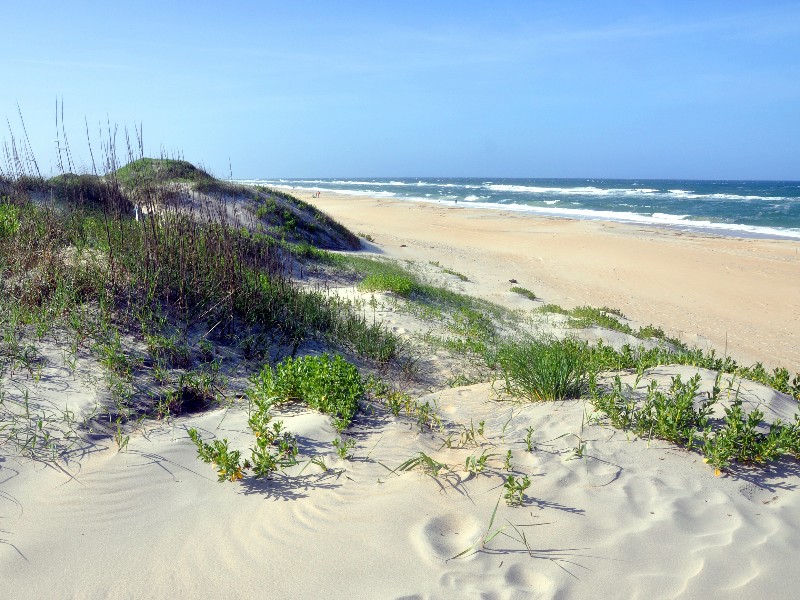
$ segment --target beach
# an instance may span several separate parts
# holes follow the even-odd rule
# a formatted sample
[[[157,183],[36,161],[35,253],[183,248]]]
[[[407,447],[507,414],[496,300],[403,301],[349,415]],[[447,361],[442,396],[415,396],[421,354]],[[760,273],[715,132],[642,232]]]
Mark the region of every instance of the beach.
[[[353,300],[369,319],[409,343],[405,350],[420,374],[435,373],[425,388],[399,388],[395,406],[376,397],[363,398],[353,424],[338,432],[331,417],[296,401],[271,407],[271,416],[296,437],[298,462],[258,479],[250,470],[240,479],[218,481],[219,464],[202,463],[189,431],[249,458],[255,437],[246,387],[268,358],[247,360],[241,343],[222,338],[196,373],[221,364],[227,380],[222,396],[205,410],[102,422],[90,419],[108,404],[109,371],[87,347],[69,363],[62,343],[37,339],[37,368],[8,369],[0,380],[13,433],[0,458],[0,598],[280,598],[415,599],[486,598],[510,600],[568,598],[794,598],[800,579],[795,566],[800,546],[800,471],[796,457],[784,456],[766,466],[736,464],[718,471],[696,450],[615,428],[586,395],[552,402],[529,402],[507,393],[500,377],[462,381],[469,358],[442,345],[418,346],[445,318],[407,305],[394,293],[364,291],[344,276],[325,279],[325,268],[309,263],[297,271],[302,285]],[[619,308],[636,327],[651,323],[689,344],[772,366],[798,368],[798,243],[778,240],[725,238],[591,221],[577,221],[393,200],[302,192],[297,194],[368,240],[358,256],[389,257],[440,286],[525,312],[551,302],[567,308],[586,304]],[[679,381],[697,381],[692,398],[720,397],[717,416],[738,397],[747,411],[762,410],[765,423],[794,421],[798,401],[767,386],[694,366],[662,365],[618,372],[620,387],[644,395],[651,384],[665,393]],[[26,442],[53,429],[58,435],[79,433],[60,456]],[[298,354],[340,353],[342,347],[311,340]],[[345,350],[346,356],[381,377],[383,367]],[[604,329],[596,334],[611,342],[637,341],[635,337]],[[555,313],[547,325],[562,336],[574,333]],[[509,291],[513,284],[532,290],[536,301]],[[142,362],[134,377],[146,377],[154,368]]]
[[[316,199],[313,192],[293,190],[294,194],[320,208],[355,231],[373,236],[381,252],[392,258],[437,261],[468,276],[471,282],[464,291],[500,302],[507,301],[510,278],[532,291],[545,303],[555,303],[567,308],[583,305],[615,307],[637,324],[657,326],[691,346],[715,350],[718,355],[730,355],[742,364],[761,362],[769,368],[782,367],[800,373],[800,241],[714,236],[668,228],[644,227],[612,222],[549,218],[514,212],[320,192]]]

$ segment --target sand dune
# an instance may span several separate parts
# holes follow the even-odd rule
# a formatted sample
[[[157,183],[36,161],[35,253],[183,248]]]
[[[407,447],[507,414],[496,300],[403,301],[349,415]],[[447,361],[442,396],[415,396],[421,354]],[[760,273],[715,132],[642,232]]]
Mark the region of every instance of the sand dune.
[[[5,502],[1,503],[5,534],[2,552],[4,598],[113,598],[193,596],[203,597],[368,598],[503,598],[612,597],[684,598],[793,597],[798,581],[794,564],[800,545],[800,475],[795,462],[766,471],[716,478],[698,456],[662,443],[626,439],[625,434],[599,425],[584,401],[532,405],[500,399],[487,383],[433,393],[443,420],[456,435],[461,425],[485,421],[485,436],[464,448],[442,448],[442,435],[418,432],[412,423],[380,412],[361,418],[351,432],[357,443],[354,460],[342,461],[330,451],[334,432],[326,416],[299,410],[285,416],[286,426],[297,434],[305,457],[321,453],[330,470],[301,465],[269,482],[217,483],[214,470],[198,461],[185,429],[195,426],[207,436],[225,437],[242,449],[249,443],[245,412],[236,408],[176,420],[173,425],[148,428],[147,435],[133,436],[125,453],[97,446],[70,475],[30,462],[7,459],[3,465]],[[523,507],[509,507],[501,499],[506,451],[512,450],[512,473],[528,474],[533,482]],[[420,450],[449,467],[436,478],[419,470],[391,472]],[[491,455],[485,472],[472,476],[464,471],[465,458],[485,452]],[[534,428],[534,449],[528,453],[524,440],[528,426]],[[480,542],[502,527],[502,532],[484,545]],[[583,458],[574,457],[578,445],[585,444]]]
[[[800,581],[795,562],[800,550],[800,471],[796,460],[785,459],[766,469],[737,468],[719,478],[699,455],[658,440],[641,440],[608,426],[585,400],[540,404],[514,402],[489,383],[433,391],[418,400],[435,406],[443,428],[430,430],[376,406],[361,414],[346,434],[357,442],[352,460],[340,460],[330,443],[337,436],[329,418],[301,407],[286,407],[280,416],[299,440],[300,464],[270,479],[218,483],[214,468],[199,461],[186,430],[197,427],[205,439],[224,438],[243,452],[252,442],[245,406],[239,404],[166,422],[143,422],[121,451],[108,435],[90,436],[74,449],[69,464],[38,462],[10,455],[0,457],[0,597],[7,598],[451,598],[794,598]],[[319,203],[353,229],[373,233],[383,254],[444,264],[469,274],[468,283],[454,277],[448,285],[515,307],[521,298],[507,292],[511,276],[548,300],[618,306],[635,318],[718,343],[713,325],[733,318],[741,329],[729,336],[730,349],[773,363],[797,366],[796,266],[790,245],[760,240],[718,240],[563,221],[506,221],[483,213],[362,200],[355,210],[339,198],[321,197]],[[22,377],[39,406],[86,412],[98,401],[91,370],[72,376],[58,361],[56,346],[40,380]],[[749,407],[760,407],[769,418],[792,419],[797,402],[757,383],[743,382],[740,394]],[[759,263],[765,282],[730,280],[712,274],[734,258],[748,269]],[[388,326],[405,335],[426,325],[384,304],[376,313]],[[521,507],[504,502],[504,480],[509,474],[532,481]],[[421,452],[443,465],[438,474],[398,468]],[[688,367],[659,367],[644,374],[665,384],[676,373],[687,379],[699,371]],[[740,311],[771,284],[770,310]],[[701,298],[717,284],[727,301],[717,312]],[[446,371],[452,358],[436,352],[424,358],[427,368]],[[487,455],[484,471],[469,474],[465,461]],[[657,273],[668,250],[676,263],[673,275]],[[716,373],[701,370],[703,392],[711,389]],[[695,281],[682,294],[658,282],[684,285],[687,277]],[[600,243],[609,245],[611,257],[595,256]],[[645,278],[640,289],[625,278],[632,274]],[[9,395],[23,392],[4,381]],[[623,260],[625,253],[637,254],[637,262]],[[483,424],[483,435],[465,436]],[[462,233],[441,234],[447,227]]]

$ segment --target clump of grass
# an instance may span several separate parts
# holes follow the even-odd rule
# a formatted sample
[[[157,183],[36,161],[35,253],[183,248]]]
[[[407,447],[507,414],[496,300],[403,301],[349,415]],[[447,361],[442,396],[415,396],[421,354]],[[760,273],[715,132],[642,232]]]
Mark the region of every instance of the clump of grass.
[[[0,197],[0,237],[7,237],[12,235],[20,228],[19,213],[19,209],[14,205],[7,203],[7,198]]]
[[[552,340],[522,339],[506,343],[500,346],[494,358],[504,381],[506,393],[532,401],[553,401],[579,397],[586,387],[589,366],[586,360],[586,345],[570,338],[563,340]]]
[[[617,317],[625,318],[620,311],[607,307],[597,308],[589,306],[579,306],[567,312],[573,319],[572,325],[580,328],[596,326],[633,335],[633,330],[627,324],[620,321]]]
[[[444,463],[440,462],[421,451],[416,454],[391,471],[392,475],[398,471],[403,472],[419,468],[427,474],[433,477],[438,477],[443,472],[450,472],[449,467]]]
[[[448,268],[442,268],[442,271],[447,274],[453,275],[459,279],[463,282],[470,282],[469,278],[465,275],[452,269]]]
[[[417,290],[417,284],[410,278],[401,274],[391,273],[376,273],[368,275],[359,283],[358,288],[363,291],[385,291],[392,292],[403,297],[407,297]]]
[[[362,232],[358,232],[357,235],[362,238],[368,241],[369,242],[374,242],[375,240],[373,236]]]
[[[565,315],[569,314],[567,310],[563,309],[561,306],[554,304],[546,304],[538,308],[538,311],[542,313],[556,314],[560,314]]]
[[[535,293],[528,289],[520,286],[514,286],[510,288],[510,291],[518,294],[532,301],[537,299]]]

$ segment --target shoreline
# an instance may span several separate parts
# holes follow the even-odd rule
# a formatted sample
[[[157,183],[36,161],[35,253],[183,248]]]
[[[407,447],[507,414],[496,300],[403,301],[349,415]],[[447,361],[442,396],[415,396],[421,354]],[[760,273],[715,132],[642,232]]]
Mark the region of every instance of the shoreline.
[[[392,200],[411,203],[421,203],[441,206],[527,214],[533,217],[550,218],[561,218],[571,220],[608,222],[647,227],[661,228],[689,233],[725,237],[752,239],[776,239],[800,242],[800,229],[783,228],[784,233],[778,228],[766,226],[755,226],[732,223],[718,223],[702,220],[687,220],[679,219],[671,221],[666,219],[662,222],[638,213],[619,212],[590,209],[568,209],[548,208],[523,204],[500,205],[495,203],[470,201],[459,204],[457,200],[435,199],[412,196],[404,197],[386,192],[364,192],[316,187],[305,188],[288,185],[264,184],[291,194],[308,193],[312,194],[316,192],[345,196]],[[260,185],[257,180],[240,180],[247,185]]]
[[[467,275],[478,289],[464,291],[508,305],[509,279],[517,279],[520,285],[531,289],[545,303],[554,303],[569,308],[581,305],[618,308],[636,325],[653,324],[690,345],[733,357],[742,364],[763,363],[766,368],[785,367],[795,374],[800,368],[800,241],[754,237],[736,237],[664,227],[533,214],[521,211],[478,208],[328,192],[315,199],[312,191],[293,190],[292,194],[326,212],[352,230],[375,237],[375,248],[390,258],[440,262]]]

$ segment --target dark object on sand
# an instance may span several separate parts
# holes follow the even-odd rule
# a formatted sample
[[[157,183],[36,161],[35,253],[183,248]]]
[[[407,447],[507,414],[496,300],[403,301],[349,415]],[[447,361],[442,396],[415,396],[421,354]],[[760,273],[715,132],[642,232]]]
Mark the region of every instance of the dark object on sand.
[[[518,283],[518,281],[517,280],[512,278],[513,279],[509,279],[509,283],[514,284]]]

